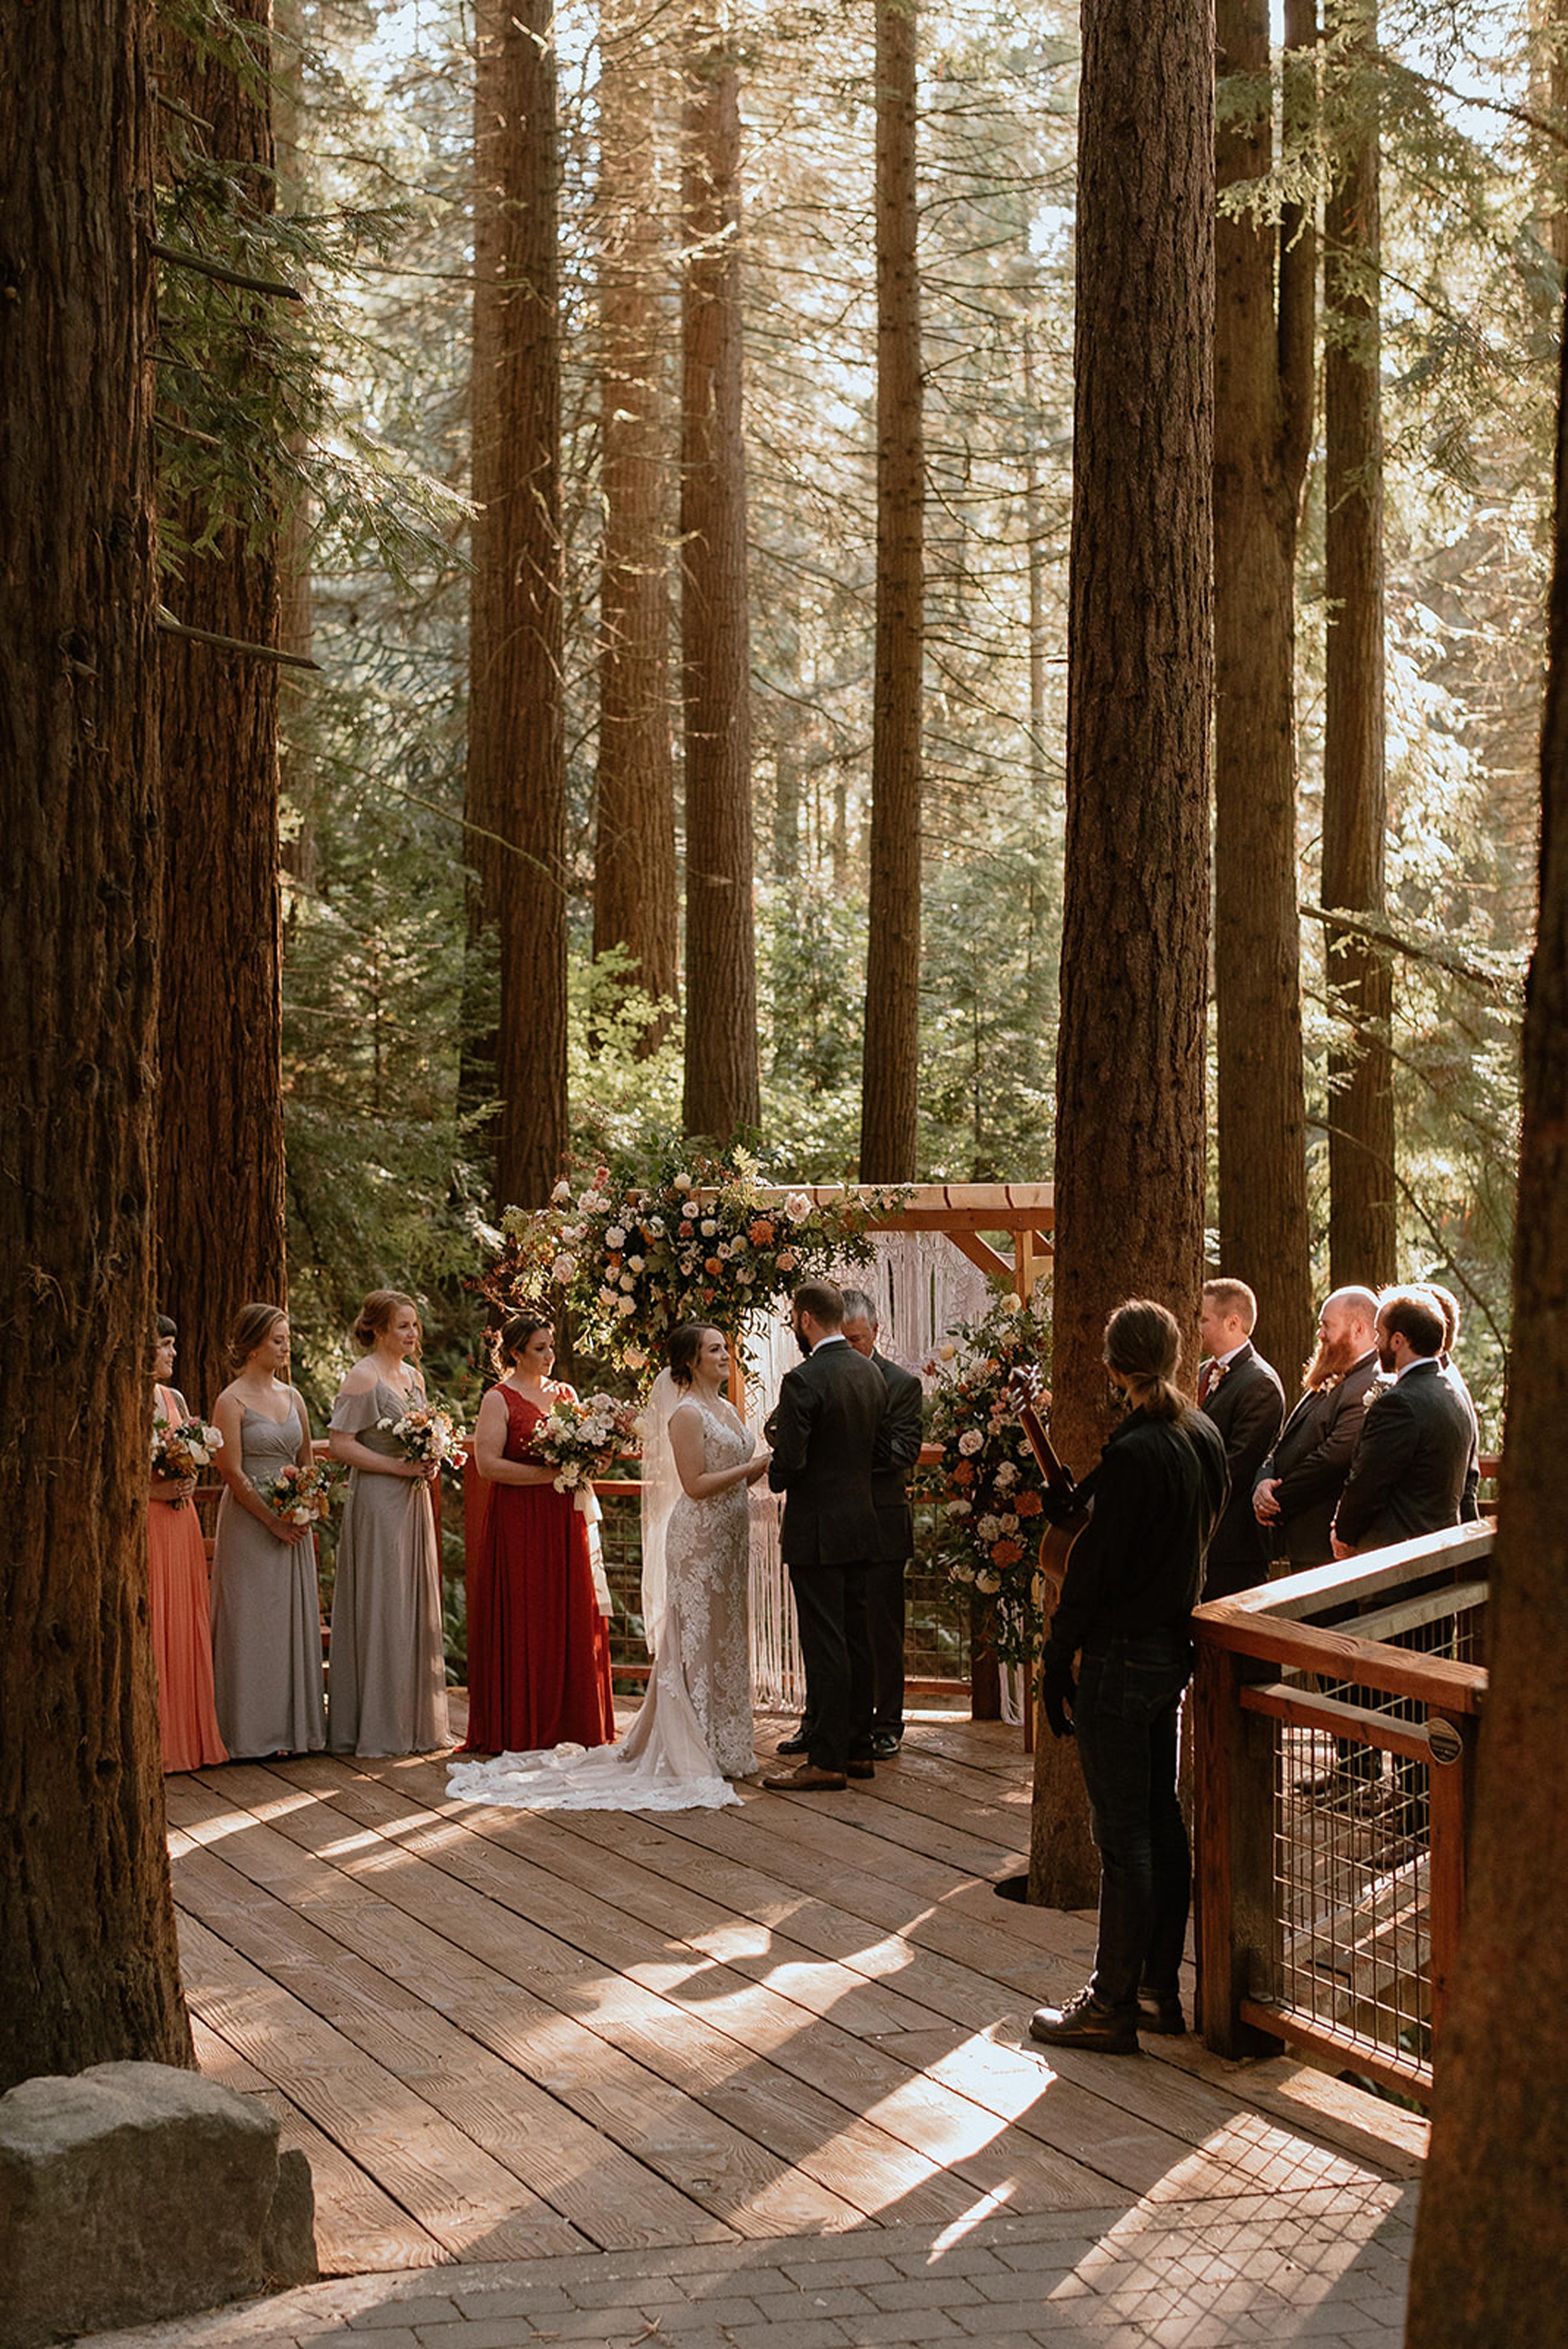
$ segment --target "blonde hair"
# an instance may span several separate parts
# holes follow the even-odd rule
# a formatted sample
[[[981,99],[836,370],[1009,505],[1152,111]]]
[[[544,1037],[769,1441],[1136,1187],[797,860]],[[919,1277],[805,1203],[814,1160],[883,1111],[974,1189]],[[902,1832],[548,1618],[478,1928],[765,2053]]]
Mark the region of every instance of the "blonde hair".
[[[237,1372],[265,1340],[278,1322],[288,1319],[284,1309],[273,1304],[263,1302],[251,1302],[242,1308],[231,1327],[227,1349],[230,1367]]]
[[[1236,1317],[1249,1336],[1256,1324],[1257,1304],[1255,1293],[1246,1283],[1233,1278],[1220,1276],[1205,1281],[1202,1287],[1202,1297],[1212,1300],[1222,1317]]]

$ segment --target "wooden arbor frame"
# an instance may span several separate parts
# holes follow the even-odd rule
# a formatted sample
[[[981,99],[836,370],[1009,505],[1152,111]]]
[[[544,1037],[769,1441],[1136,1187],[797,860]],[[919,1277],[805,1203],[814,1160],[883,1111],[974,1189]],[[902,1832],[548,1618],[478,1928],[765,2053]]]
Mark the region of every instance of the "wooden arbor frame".
[[[988,1275],[1006,1279],[1026,1300],[1054,1252],[1054,1185],[1047,1183],[1027,1184],[915,1185],[903,1190],[903,1203],[883,1212],[873,1206],[868,1227],[875,1232],[943,1232],[964,1256]],[[840,1205],[847,1199],[877,1201],[887,1185],[798,1185],[815,1205]],[[982,1235],[1010,1234],[1015,1252],[1011,1262]],[[781,1202],[788,1192],[781,1186],[767,1195]]]

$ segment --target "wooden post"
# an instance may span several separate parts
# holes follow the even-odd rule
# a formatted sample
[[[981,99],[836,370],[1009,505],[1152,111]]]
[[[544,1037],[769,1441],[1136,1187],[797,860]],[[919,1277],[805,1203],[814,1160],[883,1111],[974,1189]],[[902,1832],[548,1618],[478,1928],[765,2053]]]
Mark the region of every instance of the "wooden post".
[[[1239,1694],[1244,1680],[1267,1680],[1271,1666],[1200,1640],[1194,1682],[1195,1850],[1194,1879],[1198,1984],[1198,2024],[1207,2047],[1227,2057],[1278,2052],[1282,2043],[1242,2023],[1241,1999],[1274,1997],[1279,1979],[1280,1931],[1274,1885],[1274,1724],[1264,1717],[1242,1712]]]
[[[1475,1715],[1433,1713],[1426,1727],[1431,1757],[1429,1773],[1429,1973],[1431,2006],[1432,2059],[1435,2068],[1442,2041],[1442,2026],[1457,1955],[1465,1907],[1468,1823],[1473,1813],[1474,1780],[1479,1721]]]

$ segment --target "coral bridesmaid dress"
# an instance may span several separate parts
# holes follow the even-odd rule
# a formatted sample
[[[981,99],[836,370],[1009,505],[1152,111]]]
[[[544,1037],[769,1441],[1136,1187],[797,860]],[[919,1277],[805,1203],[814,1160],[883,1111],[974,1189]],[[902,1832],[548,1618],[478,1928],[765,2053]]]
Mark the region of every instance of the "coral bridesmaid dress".
[[[192,1770],[228,1760],[219,1730],[214,1703],[208,1573],[201,1526],[195,1506],[150,1496],[149,1504],[150,1610],[159,1689],[164,1774]],[[180,1396],[160,1386],[156,1390],[156,1417],[174,1423],[190,1416]]]

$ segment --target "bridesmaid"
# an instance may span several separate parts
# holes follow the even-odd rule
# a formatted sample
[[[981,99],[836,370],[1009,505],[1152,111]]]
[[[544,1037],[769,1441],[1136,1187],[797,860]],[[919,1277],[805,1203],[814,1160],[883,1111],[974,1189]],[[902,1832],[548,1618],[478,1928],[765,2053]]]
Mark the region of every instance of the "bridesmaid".
[[[231,1754],[251,1758],[321,1750],[325,1742],[319,1599],[313,1527],[287,1524],[260,1497],[255,1482],[273,1475],[292,1462],[308,1467],[313,1459],[310,1426],[304,1401],[286,1378],[290,1341],[288,1318],[276,1305],[256,1302],[242,1308],[230,1339],[230,1359],[238,1374],[219,1397],[212,1414],[225,1442],[216,1459],[225,1487],[219,1509],[212,1569],[212,1634],[217,1713]]]
[[[523,1314],[508,1320],[492,1346],[500,1379],[482,1401],[475,1429],[474,1464],[492,1488],[469,1595],[469,1652],[470,1706],[465,1752],[533,1752],[570,1742],[590,1748],[614,1743],[615,1733],[607,1634],[595,1593],[587,1543],[587,1520],[570,1494],[553,1490],[553,1469],[528,1458],[531,1433],[557,1396],[573,1392],[550,1381],[554,1354],[552,1326],[541,1317]]]
[[[449,1744],[438,1549],[430,1488],[438,1468],[407,1460],[379,1422],[425,1402],[424,1381],[414,1363],[423,1334],[414,1300],[401,1292],[381,1289],[366,1296],[352,1334],[364,1357],[345,1380],[333,1410],[328,1440],[332,1455],[350,1468],[349,1491],[339,1540],[333,1604],[329,1683],[329,1746],[366,1757],[424,1752]]]
[[[228,1760],[214,1709],[208,1573],[201,1526],[192,1500],[194,1477],[170,1480],[155,1475],[150,1478],[149,1516],[150,1609],[159,1692],[164,1774],[194,1770]],[[192,1417],[182,1395],[168,1384],[175,1360],[177,1325],[166,1316],[157,1317],[153,1365],[155,1424],[176,1425]]]

